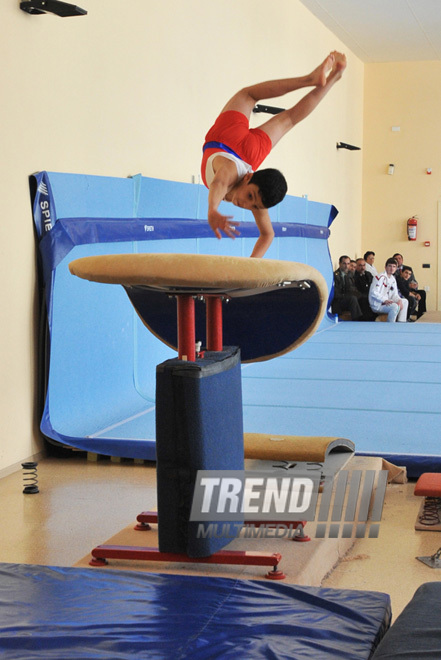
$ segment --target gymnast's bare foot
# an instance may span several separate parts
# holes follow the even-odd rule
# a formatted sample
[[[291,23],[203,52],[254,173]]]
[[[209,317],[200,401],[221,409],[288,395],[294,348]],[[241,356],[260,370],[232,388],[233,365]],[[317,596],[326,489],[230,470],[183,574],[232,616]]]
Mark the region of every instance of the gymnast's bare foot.
[[[345,55],[334,50],[331,54],[334,58],[333,66],[331,72],[328,77],[327,81],[331,79],[334,82],[342,77],[342,76],[347,64],[346,57]]]
[[[335,64],[335,56],[336,52],[334,51],[310,74],[311,86],[325,86],[328,76],[332,70]]]

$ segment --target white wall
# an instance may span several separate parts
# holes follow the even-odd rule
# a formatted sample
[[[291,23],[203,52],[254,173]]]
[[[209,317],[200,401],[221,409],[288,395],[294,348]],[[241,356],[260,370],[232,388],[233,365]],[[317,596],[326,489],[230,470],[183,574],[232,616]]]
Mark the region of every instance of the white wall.
[[[144,175],[188,182],[198,173],[202,139],[223,104],[240,87],[254,82],[309,73],[332,49],[344,49],[341,43],[296,0],[223,0],[219,2],[161,0],[77,0],[89,13],[85,17],[60,18],[53,15],[31,16],[19,10],[19,0],[3,0],[0,9],[2,63],[0,81],[3,94],[0,106],[2,207],[0,268],[3,321],[1,327],[0,470],[8,468],[43,448],[34,416],[36,295],[34,239],[27,176],[38,170],[84,173],[123,177],[140,172]],[[363,64],[348,51],[348,72],[313,114],[277,147],[265,164],[281,168],[288,180],[290,194],[335,204],[341,210],[330,240],[334,259],[343,251],[353,255],[361,246],[361,159],[358,152],[336,151],[335,144],[340,140],[362,146]],[[272,103],[285,107],[300,98],[299,92]],[[269,117],[260,115],[252,121],[256,125]]]

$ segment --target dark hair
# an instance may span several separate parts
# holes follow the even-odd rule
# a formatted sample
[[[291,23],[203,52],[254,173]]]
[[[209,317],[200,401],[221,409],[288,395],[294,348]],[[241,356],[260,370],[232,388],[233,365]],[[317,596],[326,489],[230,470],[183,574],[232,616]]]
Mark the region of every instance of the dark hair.
[[[371,255],[375,256],[375,252],[371,251],[366,251],[368,252],[365,252],[363,259],[364,257],[364,261],[365,260]]]
[[[399,256],[402,258],[403,258],[403,255],[399,253],[395,253],[393,256],[394,259],[396,257]]]
[[[407,271],[411,271],[409,272],[413,273],[413,269],[409,266],[407,266],[403,265],[401,269],[401,273],[402,273],[407,270]]]
[[[398,266],[398,263],[396,259],[392,257],[393,258],[388,258],[385,264],[385,266],[392,264]]]
[[[347,255],[343,255],[341,256],[340,256],[339,260],[339,264],[341,263],[343,259],[349,259],[351,258]]]
[[[276,169],[268,168],[254,172],[249,182],[251,184],[255,184],[259,189],[262,202],[265,208],[271,208],[283,200],[287,192],[287,183],[285,178],[281,172]]]

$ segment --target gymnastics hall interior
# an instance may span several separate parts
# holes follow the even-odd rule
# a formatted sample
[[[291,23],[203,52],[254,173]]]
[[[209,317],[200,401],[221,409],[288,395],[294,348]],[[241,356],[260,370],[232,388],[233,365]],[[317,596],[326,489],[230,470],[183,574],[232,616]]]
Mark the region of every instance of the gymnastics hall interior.
[[[40,254],[41,314],[40,348],[40,428],[47,441],[48,455],[36,467],[39,493],[22,495],[22,473],[16,472],[0,479],[3,529],[0,560],[17,568],[25,593],[46,575],[19,574],[20,566],[59,567],[59,578],[69,580],[61,571],[73,567],[116,577],[139,574],[257,580],[265,576],[263,567],[112,560],[105,569],[89,567],[90,549],[102,542],[133,546],[157,545],[157,529],[141,532],[133,527],[138,512],[156,507],[155,420],[155,366],[176,356],[176,351],[148,331],[132,307],[122,287],[83,281],[71,275],[68,264],[79,258],[112,254],[166,253],[247,256],[256,237],[256,228],[241,219],[241,237],[233,241],[214,241],[202,217],[206,193],[201,186],[137,177],[124,179],[42,172],[31,177],[31,193]],[[389,471],[378,537],[315,538],[315,522],[306,523],[307,542],[270,538],[235,538],[227,548],[282,553],[285,585],[389,594],[394,622],[421,584],[440,580],[437,572],[416,557],[432,557],[440,545],[435,532],[414,529],[422,498],[414,496],[415,482],[425,472],[440,472],[441,324],[436,313],[429,313],[413,324],[363,323],[341,322],[327,311],[313,335],[295,350],[270,360],[243,363],[241,368],[244,432],[279,436],[322,436],[348,439],[356,449],[344,456],[341,469]],[[339,221],[335,207],[289,196],[272,214],[276,237],[267,258],[308,264],[319,271],[332,290],[332,266],[328,244],[331,223]],[[52,207],[51,227],[45,227],[42,200]],[[173,217],[171,199],[181,199],[180,217]],[[246,459],[245,468],[262,467],[260,460]],[[184,654],[176,657],[215,657]],[[402,389],[412,373],[410,387]],[[370,657],[361,653],[343,657]]]

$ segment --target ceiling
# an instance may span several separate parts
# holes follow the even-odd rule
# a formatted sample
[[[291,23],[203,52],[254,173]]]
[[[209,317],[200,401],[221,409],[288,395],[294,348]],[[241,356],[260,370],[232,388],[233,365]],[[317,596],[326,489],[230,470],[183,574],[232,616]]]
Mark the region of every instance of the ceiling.
[[[356,55],[365,63],[381,62],[435,60],[441,60],[441,0],[299,0],[327,27]]]

